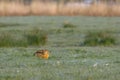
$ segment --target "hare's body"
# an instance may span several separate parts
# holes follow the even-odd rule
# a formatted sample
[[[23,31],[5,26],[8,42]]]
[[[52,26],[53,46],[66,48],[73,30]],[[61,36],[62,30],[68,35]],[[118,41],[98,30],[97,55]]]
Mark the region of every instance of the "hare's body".
[[[48,59],[49,55],[49,51],[47,50],[39,50],[35,52],[34,55],[41,58]]]

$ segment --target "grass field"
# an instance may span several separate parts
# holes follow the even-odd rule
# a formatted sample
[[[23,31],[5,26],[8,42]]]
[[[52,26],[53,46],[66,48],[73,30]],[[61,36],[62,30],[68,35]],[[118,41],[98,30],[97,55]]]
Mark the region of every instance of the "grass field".
[[[4,33],[11,32],[15,33],[15,37],[21,35],[23,31],[28,32],[26,31],[33,30],[34,28],[38,29],[43,30],[47,32],[48,40],[46,44],[47,45],[41,46],[18,47],[1,47],[0,50],[0,80],[119,80],[120,78],[120,67],[119,69],[120,63],[120,29],[119,25],[120,25],[119,17],[87,17],[77,16],[73,17],[61,16],[40,16],[42,17],[36,16],[31,16],[27,17],[1,17],[0,20],[0,34]],[[91,31],[89,32],[100,31],[105,31],[116,37],[117,45],[111,46],[98,46],[94,47],[88,46],[83,46],[82,43],[87,32]],[[47,49],[51,52],[50,56],[48,60],[41,59],[34,56],[33,55],[34,51],[35,52],[40,49]],[[76,27],[64,28],[63,25],[65,22],[69,22],[75,25],[76,25]]]

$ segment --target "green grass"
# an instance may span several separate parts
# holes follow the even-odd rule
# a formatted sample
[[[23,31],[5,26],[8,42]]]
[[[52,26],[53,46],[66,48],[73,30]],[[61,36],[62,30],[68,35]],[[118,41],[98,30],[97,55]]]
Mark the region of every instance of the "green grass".
[[[36,46],[45,45],[47,42],[47,33],[45,31],[37,29],[33,29],[33,30],[27,33],[26,33],[24,37],[27,38],[27,45],[30,46]]]
[[[84,39],[83,45],[92,46],[112,46],[116,44],[116,38],[111,35],[113,34],[108,34],[110,33],[99,31],[101,32],[91,32],[87,33],[86,37],[85,35],[85,41]]]
[[[15,23],[0,23],[0,27],[4,27],[17,26],[23,26],[21,24]]]
[[[17,30],[13,31],[15,30],[11,31],[1,32],[0,37],[0,47],[21,47],[36,46],[41,46],[46,44],[47,40],[47,33],[45,31],[37,29],[32,29],[34,30],[26,31],[28,30],[24,31],[18,31],[20,30],[15,31]]]
[[[120,26],[119,17],[86,17],[78,16],[74,17],[56,16],[40,16],[42,17],[36,16],[29,16],[27,17],[1,17],[0,20],[1,23],[21,24],[21,26],[16,26],[0,27],[0,35],[7,34],[7,38],[12,37],[17,38],[17,40],[21,40],[21,37],[24,41],[23,36],[29,40],[29,44],[30,44],[34,45],[32,46],[22,47],[17,46],[17,47],[13,46],[11,47],[1,46],[0,49],[0,80],[119,80],[120,78],[120,68],[119,70],[120,62],[120,48],[119,50],[120,44],[120,31],[119,24]],[[82,46],[85,37],[87,32],[90,32],[88,31],[92,32],[101,31],[106,32],[116,37],[116,45],[108,47],[100,46],[96,46],[92,47]],[[37,43],[33,44],[32,44],[32,40],[33,41],[37,42],[37,33],[39,33],[40,32],[36,30],[40,30],[44,35],[44,32],[47,33],[47,41],[45,45],[41,46],[34,46]],[[50,56],[48,60],[41,59],[34,56],[33,55],[35,51],[41,49],[48,49],[50,52]],[[66,21],[70,22],[74,24],[78,26],[74,28],[63,28],[63,23]],[[21,45],[25,45],[22,42],[18,41]],[[35,41],[31,39],[34,37]],[[22,25],[25,24],[27,25]],[[13,36],[8,36],[11,35]]]
[[[94,48],[88,47],[68,47],[64,48],[49,48],[50,52],[51,50],[50,58],[47,60],[40,59],[34,56],[33,55],[34,52],[40,48],[1,48],[0,51],[0,57],[1,55],[0,63],[1,61],[0,70],[0,79],[3,80],[26,80],[32,80],[30,79],[39,80],[50,80],[48,79],[57,80],[80,80],[78,79],[87,80],[111,80],[116,79],[114,80],[119,80],[120,76],[119,74],[120,72],[119,68],[120,64],[120,56],[119,52],[120,52],[119,48],[107,48],[103,47],[99,48],[99,47]]]
[[[63,27],[64,28],[75,28],[77,26],[69,22],[64,22]]]

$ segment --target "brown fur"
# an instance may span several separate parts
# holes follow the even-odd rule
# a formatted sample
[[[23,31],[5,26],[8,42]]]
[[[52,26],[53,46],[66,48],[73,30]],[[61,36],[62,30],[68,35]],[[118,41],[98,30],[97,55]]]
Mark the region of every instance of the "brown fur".
[[[49,55],[49,51],[47,50],[39,50],[35,52],[34,55],[35,56],[39,57],[40,58],[48,59]]]

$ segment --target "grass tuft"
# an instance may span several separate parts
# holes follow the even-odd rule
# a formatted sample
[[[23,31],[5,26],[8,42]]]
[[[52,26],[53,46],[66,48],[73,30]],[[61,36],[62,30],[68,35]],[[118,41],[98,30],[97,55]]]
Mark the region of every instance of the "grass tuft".
[[[21,26],[21,24],[15,23],[0,23],[0,27],[4,27],[15,26]]]
[[[39,45],[45,45],[47,41],[47,36],[45,32],[41,30],[37,29],[33,29],[35,30],[32,30],[26,34],[25,35],[26,39],[27,38],[28,45],[38,46]]]
[[[46,35],[45,31],[36,29],[37,30],[26,31],[28,32],[23,32],[23,34],[22,34],[18,32],[13,33],[15,32],[5,32],[1,34],[0,35],[0,47],[21,47],[34,46],[38,46],[45,45],[47,41],[47,33]]]
[[[82,44],[89,46],[110,46],[115,45],[116,41],[116,39],[111,35],[106,32],[89,32],[85,38],[84,43]]]
[[[77,26],[69,22],[65,22],[63,25],[63,28],[75,28]]]

